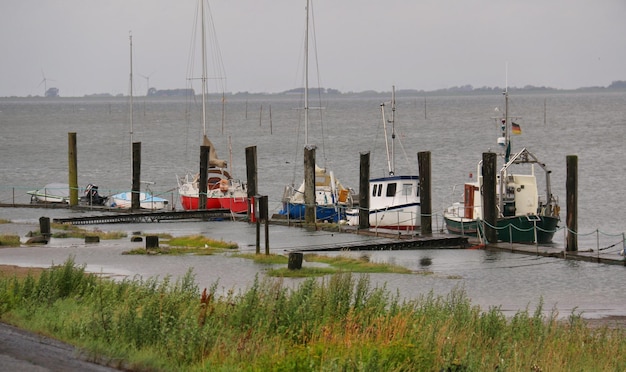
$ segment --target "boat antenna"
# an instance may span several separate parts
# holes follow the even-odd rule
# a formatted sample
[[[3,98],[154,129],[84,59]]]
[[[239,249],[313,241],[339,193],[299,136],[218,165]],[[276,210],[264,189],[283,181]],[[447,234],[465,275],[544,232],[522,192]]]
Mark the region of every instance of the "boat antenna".
[[[505,109],[504,118],[502,124],[505,137],[505,164],[509,162],[510,155],[511,151],[510,134],[509,125],[509,118],[508,109],[509,103],[508,86],[503,93],[505,100]]]
[[[381,116],[383,124],[385,143],[387,158],[388,169],[389,175],[393,175],[394,174],[392,166],[392,163],[390,155],[389,144],[387,132],[387,122],[385,114],[385,109],[386,103],[384,102],[380,104],[381,112]]]

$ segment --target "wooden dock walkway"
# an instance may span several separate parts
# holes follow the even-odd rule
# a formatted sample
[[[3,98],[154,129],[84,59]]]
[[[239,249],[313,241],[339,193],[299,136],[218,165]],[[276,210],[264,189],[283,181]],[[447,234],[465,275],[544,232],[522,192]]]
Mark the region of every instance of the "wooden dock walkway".
[[[78,225],[99,224],[126,223],[138,223],[155,222],[192,219],[213,220],[230,219],[235,217],[226,209],[220,209],[216,210],[204,210],[182,211],[152,211],[148,212],[142,211],[138,212],[122,211],[115,213],[90,216],[63,218],[58,218],[52,219],[54,223]]]
[[[467,237],[445,236],[438,234],[435,236],[416,236],[408,238],[396,238],[385,237],[378,239],[340,243],[324,244],[290,250],[296,252],[312,252],[335,251],[364,251],[401,250],[430,249],[461,249],[467,246]]]
[[[590,262],[618,265],[626,266],[626,258],[618,253],[606,253],[591,249],[587,249],[575,251],[567,251],[562,247],[549,246],[545,245],[525,244],[514,244],[504,242],[492,243],[480,248],[492,251],[499,251],[548,257]],[[470,244],[477,246],[481,243],[470,240]]]

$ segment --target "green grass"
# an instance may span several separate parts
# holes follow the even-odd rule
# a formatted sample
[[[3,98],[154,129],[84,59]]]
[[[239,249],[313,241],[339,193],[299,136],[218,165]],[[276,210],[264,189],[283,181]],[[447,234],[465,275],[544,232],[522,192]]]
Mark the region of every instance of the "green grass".
[[[226,249],[238,249],[238,244],[231,242],[227,242],[223,240],[218,240],[210,238],[200,235],[193,235],[189,236],[176,237],[171,239],[166,243],[171,247],[208,247]]]
[[[0,246],[7,247],[19,247],[20,245],[20,238],[18,235],[6,234],[0,234]]]
[[[218,295],[217,283],[201,292],[191,271],[175,282],[168,277],[160,279],[134,279],[115,282],[87,273],[70,259],[63,264],[42,272],[39,277],[0,278],[0,320],[75,344],[95,359],[109,361],[109,365],[127,370],[156,371],[337,371],[620,371],[626,369],[626,336],[622,329],[589,329],[578,314],[572,314],[564,321],[558,321],[556,311],[545,313],[541,302],[534,311],[521,311],[507,319],[498,306],[485,310],[471,304],[463,290],[455,289],[445,296],[436,296],[431,293],[416,299],[404,300],[380,286],[372,287],[368,275],[337,274],[323,278],[309,278],[295,286],[282,284],[282,279],[255,279],[247,289]]]
[[[267,271],[267,275],[274,277],[309,277],[320,276],[342,272],[367,273],[397,273],[406,274],[413,273],[408,269],[400,266],[387,264],[370,262],[369,256],[363,255],[358,258],[353,258],[342,255],[338,256],[328,256],[317,254],[305,254],[303,257],[303,264],[301,269],[291,270],[286,267],[276,268],[272,268]],[[269,254],[271,255],[257,254],[237,254],[232,256],[251,259],[258,263],[271,265],[288,264],[288,257],[283,255]],[[320,263],[325,265],[307,265],[307,262],[312,263]]]
[[[363,255],[358,258],[353,258],[341,255],[335,256],[328,256],[316,254],[305,254],[303,259],[307,262],[319,262],[328,264],[342,271],[346,271],[362,273],[398,273],[407,274],[412,272],[409,269],[396,265],[380,263],[375,263],[370,261],[369,256]]]
[[[52,238],[84,238],[87,236],[98,236],[101,240],[106,240],[120,239],[128,236],[125,232],[108,232],[102,231],[97,229],[93,230],[84,229],[74,225],[69,224],[51,223],[51,230],[58,230],[52,232]]]
[[[159,239],[159,247],[150,249],[138,248],[125,252],[122,254],[141,255],[184,255],[188,254],[205,255],[209,255],[229,249],[238,249],[238,244],[205,237],[201,235],[197,235],[177,237],[173,237],[165,235],[159,235],[165,239]]]

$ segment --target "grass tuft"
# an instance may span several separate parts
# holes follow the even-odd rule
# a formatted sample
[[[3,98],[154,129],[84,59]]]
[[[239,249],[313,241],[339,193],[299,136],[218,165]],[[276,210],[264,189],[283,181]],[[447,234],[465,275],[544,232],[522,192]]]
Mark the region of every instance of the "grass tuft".
[[[7,247],[19,247],[20,245],[20,238],[18,235],[6,234],[0,234],[0,246]]]
[[[190,236],[175,237],[171,239],[167,242],[170,247],[207,247],[227,249],[238,249],[238,244],[231,242],[227,242],[223,240],[218,240],[210,238],[200,235],[194,235]]]

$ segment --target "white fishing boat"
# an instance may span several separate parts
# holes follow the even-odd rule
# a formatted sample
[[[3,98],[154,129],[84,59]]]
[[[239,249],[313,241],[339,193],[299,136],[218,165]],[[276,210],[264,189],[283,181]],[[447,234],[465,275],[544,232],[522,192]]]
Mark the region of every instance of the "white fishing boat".
[[[344,187],[331,170],[321,167],[315,164],[315,204],[316,220],[332,222],[339,222],[345,219],[345,215],[346,209],[352,206],[353,191],[348,188]],[[304,220],[305,216],[305,181],[297,188],[292,184],[285,187],[282,200],[283,206],[279,213],[290,219],[300,220]],[[309,50],[308,51],[309,39],[310,0],[307,0],[306,9],[305,56],[305,68],[304,109],[305,147],[309,146],[309,87],[309,72],[308,68]]]
[[[27,194],[31,195],[31,203],[62,203],[69,204],[70,201],[69,184],[65,183],[49,183],[40,189],[28,191]]]
[[[202,101],[202,145],[210,147],[208,170],[206,209],[227,209],[234,213],[245,213],[248,209],[248,198],[246,184],[240,180],[233,178],[228,168],[227,162],[218,157],[215,147],[207,135],[207,55],[206,30],[205,0],[199,1],[201,23],[202,69],[201,83]],[[200,206],[200,200],[199,173],[187,173],[182,177],[177,176],[178,192],[183,210],[197,210]]]
[[[500,148],[501,167],[496,176],[497,223],[494,227],[497,231],[497,239],[504,242],[523,243],[550,243],[558,226],[560,209],[557,198],[552,194],[550,180],[550,170],[533,154],[525,148],[518,152],[511,154],[510,132],[521,134],[521,127],[513,122],[508,112],[509,101],[508,90],[504,90],[505,104],[504,117],[495,119],[499,122],[501,134],[497,141]],[[461,201],[455,202],[444,211],[444,219],[448,233],[484,237],[483,200],[482,185],[483,187],[482,162],[478,162],[476,179],[464,184]],[[540,196],[534,165],[538,165],[544,170],[546,195]]]
[[[394,86],[392,90],[391,111],[391,118],[387,120],[385,111],[386,103],[380,105],[387,157],[387,176],[369,179],[369,224],[371,228],[376,228],[398,230],[414,230],[419,226],[420,216],[419,176],[414,174],[406,175],[397,175],[395,167],[395,141],[397,137],[395,131],[395,115],[396,107]],[[355,207],[347,212],[348,225],[359,226],[359,210]],[[391,140],[389,140],[387,124],[391,124]]]
[[[160,197],[157,197],[148,192],[140,192],[139,195],[140,208],[143,209],[154,210],[158,210],[166,208],[169,203],[168,200]],[[109,207],[113,208],[126,209],[130,209],[132,206],[132,192],[123,192],[110,196]]]
[[[27,194],[31,195],[31,203],[47,203],[70,204],[70,188],[68,183],[49,183],[40,189],[28,191]],[[104,205],[108,198],[98,194],[98,186],[89,183],[85,189],[80,189],[78,193],[82,192],[83,194],[79,199],[80,204],[95,205]]]

